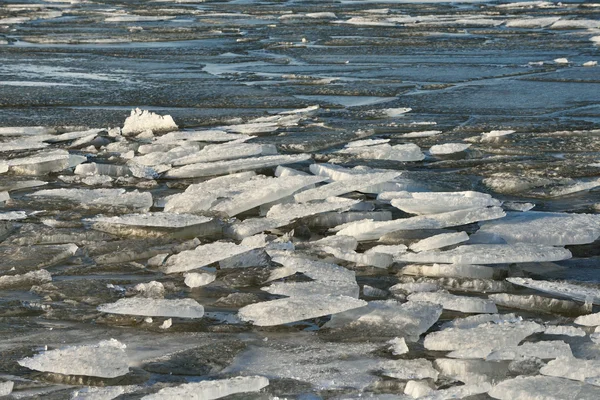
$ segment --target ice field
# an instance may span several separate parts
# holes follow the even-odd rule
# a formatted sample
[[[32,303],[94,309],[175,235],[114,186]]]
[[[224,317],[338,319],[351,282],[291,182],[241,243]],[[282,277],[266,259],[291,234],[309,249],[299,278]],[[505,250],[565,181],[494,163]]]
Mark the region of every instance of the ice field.
[[[544,1],[338,0],[334,1],[160,0],[5,0],[0,3],[0,397],[18,399],[162,399],[341,400],[345,399],[600,400],[600,66],[600,3],[591,1]]]

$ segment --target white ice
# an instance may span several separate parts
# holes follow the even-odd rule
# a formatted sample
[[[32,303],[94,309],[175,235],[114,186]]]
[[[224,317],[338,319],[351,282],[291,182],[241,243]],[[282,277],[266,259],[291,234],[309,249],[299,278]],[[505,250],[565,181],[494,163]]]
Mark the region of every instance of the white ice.
[[[429,378],[436,381],[439,373],[433,367],[431,361],[422,358],[420,359],[406,359],[390,360],[384,361],[379,364],[379,368],[384,376],[402,380],[425,379]]]
[[[490,195],[482,193],[470,191],[464,192],[416,192],[412,193],[406,192],[397,192],[391,202],[393,206],[400,209],[405,212],[418,215],[443,213],[460,210],[501,205],[500,201],[493,199]],[[387,193],[380,196],[382,198],[391,197],[394,193]]]
[[[178,254],[174,255],[167,259],[163,271],[168,274],[188,271],[200,268],[219,261],[251,251],[254,248],[229,242],[214,242],[200,245],[193,250],[182,251]]]
[[[443,155],[456,153],[461,152],[469,148],[472,144],[454,143],[445,143],[447,144],[434,145],[429,149],[429,153],[433,155]]]
[[[489,395],[495,399],[506,400],[541,400],[595,400],[600,398],[600,387],[590,385],[561,378],[542,376],[520,376],[515,378],[506,380],[496,385],[489,391]]]
[[[419,292],[411,294],[408,298],[408,300],[417,301],[425,301],[442,305],[444,309],[466,313],[495,313],[498,311],[493,301],[474,297],[458,296],[447,293],[439,292]]]
[[[154,133],[167,132],[176,130],[178,128],[173,119],[170,115],[166,115],[162,116],[149,111],[137,109],[132,110],[130,116],[125,121],[122,131],[123,135],[130,136],[141,133],[147,130],[151,130]]]
[[[528,278],[511,277],[506,279],[513,284],[526,287],[543,292],[554,295],[562,296],[589,303],[600,304],[600,289],[565,282],[543,281],[535,280]]]
[[[411,244],[409,248],[414,252],[428,251],[431,250],[438,249],[464,242],[469,240],[469,235],[465,232],[456,232],[454,233],[446,233],[430,237],[419,241],[415,243]]]
[[[191,298],[171,300],[165,299],[156,299],[136,297],[119,299],[116,303],[103,304],[97,307],[98,311],[114,314],[134,315],[139,316],[162,317],[195,318],[201,318],[204,313],[204,307]]]
[[[217,399],[239,393],[256,392],[269,385],[269,380],[261,376],[240,376],[227,379],[211,380],[189,383],[173,387],[164,388],[154,394],[145,396],[141,399],[150,400],[178,400],[182,399],[197,400],[210,400]]]
[[[402,268],[402,273],[408,275],[416,275],[434,277],[455,277],[464,278],[487,279],[492,279],[495,274],[494,268],[490,267],[476,265],[462,264],[435,264],[431,265],[408,265]]]

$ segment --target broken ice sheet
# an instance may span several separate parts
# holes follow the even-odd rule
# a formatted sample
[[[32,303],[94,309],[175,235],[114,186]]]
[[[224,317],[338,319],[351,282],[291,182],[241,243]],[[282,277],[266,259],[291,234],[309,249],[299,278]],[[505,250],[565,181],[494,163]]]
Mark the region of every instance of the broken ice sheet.
[[[401,359],[399,360],[390,360],[382,362],[379,366],[382,374],[388,377],[404,380],[421,379],[425,379],[430,378],[436,381],[439,373],[433,367],[431,361],[424,359],[417,359],[405,360]]]
[[[496,349],[486,356],[486,360],[490,361],[505,360],[513,360],[526,358],[555,359],[561,357],[573,357],[570,346],[563,341],[542,341],[540,342],[526,342],[519,346]]]
[[[456,296],[448,293],[438,292],[420,292],[411,294],[408,298],[409,301],[420,301],[429,302],[442,305],[444,309],[463,312],[464,313],[495,313],[498,311],[493,301],[474,297]]]
[[[353,309],[365,306],[367,302],[347,296],[339,295],[306,295],[306,296],[286,298],[252,304],[241,308],[238,314],[242,320],[251,322],[255,325],[260,326],[271,326],[278,325],[334,314]]]
[[[168,258],[162,270],[168,274],[180,272],[185,272],[203,267],[215,262],[223,260],[252,251],[253,247],[226,242],[214,242],[209,244],[200,245],[193,250],[187,250],[179,253]]]
[[[432,277],[452,277],[482,279],[492,279],[502,274],[503,270],[485,266],[464,264],[435,264],[431,265],[408,265],[402,268],[402,273],[406,275],[418,275]]]
[[[519,309],[543,313],[554,313],[568,315],[577,315],[590,313],[591,305],[583,304],[568,300],[564,300],[534,295],[519,295],[508,293],[489,294],[489,297],[497,304],[506,307]]]
[[[589,303],[600,304],[600,289],[564,282],[537,281],[529,278],[515,278],[507,278],[508,281],[516,285],[524,286],[533,289],[553,295],[562,296]]]
[[[103,341],[95,345],[87,345],[67,347],[63,349],[49,350],[32,357],[22,359],[18,361],[20,365],[33,370],[56,373],[67,375],[79,375],[100,377],[107,378],[114,378],[128,373],[129,369],[127,358],[125,351],[125,345],[114,339]]]
[[[49,199],[59,199],[77,203],[87,206],[102,206],[123,207],[145,212],[149,210],[153,203],[152,196],[149,192],[140,192],[136,190],[128,192],[124,189],[48,189],[36,191],[27,196]]]
[[[424,302],[409,301],[403,304],[393,300],[385,301],[370,301],[366,307],[360,308],[333,315],[330,320],[323,326],[326,328],[348,330],[352,332],[359,332],[369,335],[372,340],[374,336],[391,337],[401,336],[407,340],[414,342],[436,322],[442,313],[442,309],[440,305]]]
[[[459,243],[464,242],[469,240],[469,235],[465,232],[457,232],[455,233],[447,233],[433,236],[419,241],[415,243],[410,246],[410,250],[417,252],[432,250],[454,245]]]
[[[145,396],[141,399],[151,400],[186,399],[211,400],[229,396],[238,393],[256,392],[269,385],[269,379],[259,376],[241,376],[227,379],[213,380],[207,380],[199,382],[189,383],[174,387],[164,388],[159,391],[155,394]]]
[[[41,175],[61,171],[69,167],[73,167],[79,163],[86,161],[86,157],[75,156],[71,156],[68,151],[62,150],[41,152],[27,157],[0,161],[0,170],[5,170],[20,175]]]
[[[506,400],[522,399],[523,400],[534,400],[538,399],[551,400],[594,400],[600,398],[600,387],[587,384],[566,379],[544,376],[532,376],[526,377],[520,376],[515,378],[506,380],[496,385],[489,391],[489,395],[495,399]]]
[[[173,300],[163,299],[157,299],[138,297],[121,299],[114,303],[109,303],[98,306],[98,311],[115,314],[134,315],[156,317],[200,318],[204,315],[204,307],[192,299],[177,299]]]
[[[130,116],[125,121],[122,131],[123,135],[130,136],[149,130],[155,133],[165,132],[177,130],[178,128],[173,119],[170,115],[161,116],[150,111],[137,109],[132,110]]]
[[[338,197],[327,197],[324,201],[312,202],[305,204],[282,204],[271,207],[267,213],[266,217],[272,219],[277,220],[277,219],[290,221],[296,219],[322,213],[336,210],[341,211],[349,209],[360,202],[359,200],[355,200]]]
[[[477,244],[460,246],[454,249],[445,251],[433,251],[417,253],[407,253],[398,257],[400,261],[409,262],[463,264],[492,264],[557,261],[571,258],[571,252],[563,248],[537,244],[516,243],[511,245],[505,244],[481,245]]]
[[[470,191],[464,192],[417,192],[413,193],[405,192],[393,192],[381,194],[380,198],[391,198],[391,204],[395,207],[400,209],[408,213],[420,215],[429,214],[435,214],[466,209],[494,206],[500,206],[501,202],[493,198],[487,194]]]
[[[155,213],[137,214],[129,214],[121,216],[109,217],[100,216],[84,220],[84,222],[93,224],[91,228],[119,236],[148,237],[161,237],[169,234],[173,236],[182,238],[211,236],[220,234],[221,228],[217,221],[213,220],[212,218],[187,214],[182,214],[154,212]]]

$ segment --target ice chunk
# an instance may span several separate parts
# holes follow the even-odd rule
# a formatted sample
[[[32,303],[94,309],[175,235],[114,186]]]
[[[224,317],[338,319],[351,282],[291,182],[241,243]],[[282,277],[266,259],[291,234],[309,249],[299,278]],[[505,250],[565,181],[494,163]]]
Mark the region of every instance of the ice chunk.
[[[219,261],[251,251],[252,247],[226,242],[213,242],[196,247],[194,250],[187,250],[172,256],[167,260],[163,271],[168,274],[172,273],[183,272],[200,268]]]
[[[429,153],[435,155],[442,155],[451,154],[464,151],[471,146],[471,144],[455,143],[445,143],[447,144],[435,145],[429,149]]]
[[[125,353],[125,345],[114,339],[103,341],[95,345],[72,346],[61,349],[46,351],[35,356],[22,359],[18,361],[21,366],[38,371],[57,373],[67,375],[76,375],[91,376],[107,378],[114,378],[128,373],[129,369],[128,364],[127,357]]]
[[[288,204],[274,205],[267,213],[267,218],[285,220],[292,220],[326,212],[337,210],[339,211],[348,209],[361,202],[358,200],[354,200],[337,197],[329,197],[323,201],[317,202],[313,202],[306,204]]]
[[[390,360],[382,362],[379,366],[383,375],[389,377],[403,380],[420,379],[425,379],[430,378],[437,381],[438,373],[433,367],[431,361],[424,359],[412,359],[408,360],[400,359],[398,360]]]
[[[490,221],[482,223],[479,232],[497,236],[503,239],[508,243],[528,242],[556,246],[583,244],[591,243],[600,237],[600,216],[591,214],[577,214],[542,212],[520,212],[518,213],[508,213],[506,217],[497,221]]]
[[[492,219],[502,218],[505,214],[503,210],[499,207],[492,207],[490,208],[476,208],[422,216],[400,219],[389,221],[380,221],[364,220],[348,224],[337,229],[337,235],[342,235],[353,236],[360,241],[375,240],[389,233],[401,230],[438,229],[447,227],[464,225],[475,222]],[[445,262],[437,260],[433,262]]]
[[[585,67],[593,67],[598,65],[598,62],[596,61],[589,61],[582,64]]]
[[[426,381],[416,381],[412,380],[407,382],[404,390],[404,394],[406,394],[414,398],[420,398],[424,397],[433,392],[433,390]]]
[[[137,109],[132,110],[130,116],[126,119],[121,133],[126,136],[132,136],[143,132],[147,130],[150,130],[154,133],[166,132],[176,130],[178,127],[170,115],[166,115],[162,116],[149,111]]]
[[[156,139],[156,143],[170,143],[172,142],[177,143],[182,140],[196,142],[227,142],[236,140],[237,141],[245,141],[250,139],[253,137],[248,135],[227,133],[227,132],[220,130],[203,130],[199,131],[175,131],[164,134]]]
[[[275,178],[268,181],[263,185],[256,187],[252,190],[247,190],[215,205],[211,209],[229,216],[234,216],[248,210],[266,203],[276,201],[292,194],[301,189],[322,181],[326,178],[311,176],[290,176],[292,177]]]
[[[46,270],[42,269],[40,270],[27,272],[26,274],[18,275],[6,275],[0,276],[0,289],[4,289],[16,287],[26,286],[39,285],[52,281],[51,274]]]
[[[198,152],[172,161],[172,165],[179,166],[191,164],[212,162],[216,161],[236,159],[260,155],[265,156],[278,154],[275,146],[266,144],[234,143],[228,143],[216,145],[208,145]]]
[[[36,191],[28,196],[37,197],[61,199],[76,202],[88,206],[105,206],[124,207],[131,208],[142,211],[147,211],[153,205],[152,196],[149,192],[140,192],[136,191],[128,192],[124,189],[48,189]]]
[[[216,279],[216,275],[207,273],[195,273],[192,272],[184,274],[185,279],[184,282],[188,287],[193,288],[204,286],[212,282]]]
[[[466,384],[478,384],[487,382],[500,381],[506,378],[508,370],[507,363],[495,362],[490,362],[482,360],[472,359],[463,359],[437,358],[434,364],[436,369],[439,370],[442,376],[463,382]]]
[[[350,146],[338,151],[333,154],[339,154],[350,155],[364,159],[387,160],[405,162],[420,161],[426,158],[418,146],[412,143],[396,145],[392,146],[386,143],[384,144],[379,144],[355,146]]]
[[[516,346],[520,341],[534,333],[541,332],[544,330],[542,326],[536,323],[528,321],[523,322],[507,323],[496,324],[490,323],[479,325],[470,329],[466,329],[450,328],[428,334],[425,338],[424,343],[425,348],[429,350],[442,351],[449,351],[469,349],[479,349],[486,356],[492,349],[501,347]]]
[[[14,382],[10,381],[5,381],[0,383],[0,396],[7,396],[11,394],[14,386]]]
[[[543,375],[564,378],[581,381],[585,381],[586,379],[600,377],[600,360],[585,360],[567,356],[565,357],[561,357],[551,361],[539,371]]]
[[[440,286],[435,282],[429,282],[425,283],[417,282],[410,282],[406,283],[399,283],[390,287],[389,290],[392,292],[401,292],[409,294],[411,293],[426,292],[436,292],[440,290]],[[442,305],[441,303],[431,302],[433,303]]]
[[[485,244],[463,245],[451,250],[438,252],[407,253],[398,257],[399,261],[412,262],[424,262],[464,264],[490,264],[513,263],[554,261],[564,260],[571,258],[571,254],[567,249],[538,244],[515,243],[510,245],[506,244]]]
[[[489,391],[489,395],[495,399],[506,400],[535,400],[539,399],[550,400],[594,400],[600,398],[600,388],[590,385],[559,378],[543,376],[534,376],[526,377],[520,376],[515,378],[506,380],[496,385]]]
[[[71,396],[70,400],[110,400],[114,399],[118,397],[122,394],[126,392],[126,388],[122,386],[113,386],[109,387],[88,387],[74,391]]]
[[[398,338],[398,337],[386,342],[386,343],[390,345],[389,349],[390,349],[393,355],[401,355],[406,353],[410,350],[409,349],[406,344],[405,339],[402,337]]]
[[[337,313],[365,306],[367,302],[346,296],[338,295],[309,295],[301,297],[286,298],[253,304],[244,307],[239,310],[239,317],[245,321],[251,321],[254,325],[263,326],[274,326]]]
[[[48,152],[42,152],[23,158],[15,158],[8,160],[4,160],[0,162],[0,170],[9,171],[16,174],[23,175],[40,175],[49,173],[62,171],[70,166],[70,156],[68,151],[62,150],[56,150]],[[85,157],[84,159],[78,161],[81,162],[85,161]]]
[[[600,326],[600,313],[595,313],[593,314],[585,315],[577,317],[574,322],[579,325],[586,326]]]
[[[26,212],[24,211],[11,211],[9,212],[4,212],[0,213],[0,221],[9,221],[26,219],[28,217]]]
[[[200,400],[208,400],[217,399],[239,393],[256,392],[269,385],[269,379],[259,376],[246,376],[217,380],[208,380],[199,382],[189,383],[174,387],[164,388],[155,394],[144,396],[143,399],[148,400],[177,400],[181,399]]]
[[[582,337],[586,336],[586,332],[580,328],[572,326],[558,325],[552,325],[545,328],[544,334],[549,335],[556,335],[576,337]],[[577,323],[577,318],[574,322]],[[580,318],[582,317],[577,317]]]
[[[201,177],[228,174],[236,172],[253,170],[287,164],[297,163],[309,160],[311,156],[307,154],[300,154],[298,155],[275,155],[249,158],[227,161],[220,161],[205,163],[190,164],[182,167],[174,168],[166,172],[164,177],[170,179]]]
[[[417,302],[411,301],[401,304],[394,300],[369,302],[367,307],[357,309],[338,314],[332,316],[330,321],[325,324],[325,328],[351,328],[368,332],[375,330],[379,335],[394,337],[400,335],[409,341],[417,341],[420,335],[425,332],[436,322],[442,313],[442,309],[440,305],[424,302]]]
[[[204,308],[194,300],[189,298],[172,300],[135,297],[133,298],[123,298],[114,303],[103,304],[97,307],[98,311],[114,314],[134,315],[156,317],[200,318],[204,315]]]
[[[563,341],[543,341],[541,342],[526,342],[519,346],[503,348],[495,350],[489,354],[485,359],[489,361],[510,360],[514,360],[526,358],[553,359],[561,357],[573,357],[570,346]]]
[[[585,302],[600,304],[600,289],[563,282],[537,281],[529,278],[507,278],[508,281],[514,284],[526,287],[550,294],[566,297]]]
[[[432,250],[454,245],[459,243],[464,242],[469,240],[469,235],[465,232],[457,232],[455,233],[447,233],[433,236],[419,241],[415,243],[410,246],[410,250],[417,252]]]
[[[576,314],[588,313],[591,310],[586,306],[570,301],[551,298],[533,295],[517,295],[506,293],[499,294],[493,294],[489,297],[497,304],[506,307],[528,310],[537,312],[556,313],[571,315]]]
[[[313,200],[325,199],[330,197],[355,191],[359,191],[363,188],[392,180],[401,174],[397,172],[389,172],[383,173],[365,174],[353,179],[348,179],[331,183],[326,185],[304,191],[297,194],[294,197],[297,202],[307,202]]]
[[[361,140],[353,141],[345,145],[346,148],[360,147],[367,146],[379,145],[380,144],[387,143],[391,140],[389,139],[365,139]]]
[[[411,132],[400,135],[400,137],[405,138],[423,138],[435,136],[442,133],[442,131],[434,130],[429,130],[427,131],[419,131]]]
[[[396,197],[391,200],[391,205],[408,213],[421,215],[430,214],[447,213],[445,212],[492,206],[500,206],[501,202],[493,198],[487,194],[470,191],[464,192],[422,192],[411,193],[405,192],[398,192]],[[388,196],[393,193],[387,193]]]
[[[490,267],[476,265],[460,264],[434,264],[432,265],[409,265],[402,268],[402,273],[408,275],[419,275],[433,277],[458,277],[469,278],[492,279],[498,275],[500,271]]]
[[[457,318],[453,320],[447,322],[441,327],[448,328],[469,329],[491,322],[498,323],[496,324],[507,322],[518,322],[521,320],[515,316],[517,315],[510,313],[512,314],[483,314],[470,316],[463,318]]]
[[[411,294],[408,298],[408,300],[417,301],[427,301],[436,304],[442,305],[444,309],[463,312],[464,313],[495,313],[498,311],[494,302],[490,300],[472,297],[456,296],[448,293],[438,292],[420,292]]]

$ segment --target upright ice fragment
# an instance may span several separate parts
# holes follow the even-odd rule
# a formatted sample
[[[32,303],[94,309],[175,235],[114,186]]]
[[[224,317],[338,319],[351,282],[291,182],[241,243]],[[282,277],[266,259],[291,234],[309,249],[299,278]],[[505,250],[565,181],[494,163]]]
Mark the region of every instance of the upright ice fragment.
[[[166,115],[162,116],[149,111],[137,109],[132,110],[130,116],[125,121],[122,131],[123,135],[129,136],[137,134],[145,131],[150,130],[154,133],[173,131],[178,128],[173,119],[170,115]]]

